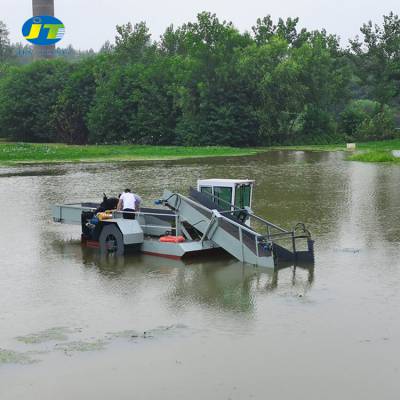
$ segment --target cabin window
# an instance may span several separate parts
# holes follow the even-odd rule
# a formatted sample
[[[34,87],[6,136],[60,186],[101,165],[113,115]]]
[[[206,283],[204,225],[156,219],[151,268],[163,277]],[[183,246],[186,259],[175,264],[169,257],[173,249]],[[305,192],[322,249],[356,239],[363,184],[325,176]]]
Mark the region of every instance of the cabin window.
[[[228,187],[214,187],[214,200],[217,204],[217,205],[226,210],[230,209],[229,205],[232,203],[232,188]]]
[[[235,206],[240,208],[242,209],[245,207],[250,207],[251,193],[251,185],[237,185],[235,191]]]
[[[212,187],[208,186],[202,186],[200,189],[201,192],[206,193],[212,194]]]

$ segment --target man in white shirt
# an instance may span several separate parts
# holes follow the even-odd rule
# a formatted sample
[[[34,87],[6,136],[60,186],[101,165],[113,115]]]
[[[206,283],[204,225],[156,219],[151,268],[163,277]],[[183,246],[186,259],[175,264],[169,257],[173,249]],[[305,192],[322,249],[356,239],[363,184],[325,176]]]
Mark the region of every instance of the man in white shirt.
[[[135,215],[134,213],[136,210],[136,206],[137,200],[135,194],[131,193],[130,189],[126,189],[120,196],[117,208],[118,211],[122,211],[124,212],[123,217],[125,219],[135,219]]]

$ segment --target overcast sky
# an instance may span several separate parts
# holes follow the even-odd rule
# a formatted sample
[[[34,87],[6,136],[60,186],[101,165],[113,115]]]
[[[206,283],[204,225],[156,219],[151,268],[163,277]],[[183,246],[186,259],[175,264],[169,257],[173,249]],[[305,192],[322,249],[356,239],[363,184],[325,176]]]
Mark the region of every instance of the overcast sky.
[[[257,18],[271,14],[275,21],[280,17],[300,17],[300,25],[312,29],[326,28],[329,33],[337,33],[342,39],[342,45],[346,45],[347,39],[356,36],[361,25],[369,20],[381,24],[383,15],[392,11],[400,15],[400,0],[280,0],[272,1],[250,0],[140,0],[55,0],[55,15],[66,25],[66,35],[60,44],[62,47],[72,44],[75,48],[86,49],[92,48],[98,50],[106,40],[114,41],[116,25],[130,22],[146,21],[152,33],[152,38],[157,40],[169,24],[179,25],[185,22],[194,20],[198,12],[206,10],[217,14],[218,18],[232,21],[236,27],[242,31],[251,29]],[[21,32],[23,22],[32,16],[31,0],[0,0],[0,19],[8,25],[12,42],[24,41]]]

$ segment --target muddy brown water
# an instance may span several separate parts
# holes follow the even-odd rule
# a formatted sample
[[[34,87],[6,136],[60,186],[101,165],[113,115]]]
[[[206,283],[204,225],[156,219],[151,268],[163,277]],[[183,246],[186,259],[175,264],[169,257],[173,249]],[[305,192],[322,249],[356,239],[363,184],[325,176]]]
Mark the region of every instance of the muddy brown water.
[[[38,165],[0,168],[0,399],[267,399],[398,399],[400,391],[400,168],[396,166],[345,162],[342,153],[274,152],[255,157],[119,164]],[[128,185],[141,195],[150,206],[166,187],[185,193],[198,179],[211,177],[256,179],[254,206],[256,212],[287,228],[301,220],[307,224],[315,237],[315,268],[290,267],[277,271],[258,270],[225,257],[195,259],[184,263],[146,256],[133,256],[117,259],[100,257],[96,250],[82,248],[79,242],[79,227],[53,224],[49,207],[54,203],[100,200],[103,191],[115,195]]]

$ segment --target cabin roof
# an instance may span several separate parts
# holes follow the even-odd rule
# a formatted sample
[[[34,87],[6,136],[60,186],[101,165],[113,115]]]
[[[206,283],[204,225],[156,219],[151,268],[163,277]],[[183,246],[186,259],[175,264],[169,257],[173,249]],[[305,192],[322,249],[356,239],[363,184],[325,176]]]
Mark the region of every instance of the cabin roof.
[[[204,179],[198,180],[198,184],[201,185],[208,184],[212,185],[223,184],[227,184],[231,185],[236,184],[249,184],[254,183],[254,180],[244,179],[222,179],[217,178],[213,179]]]

